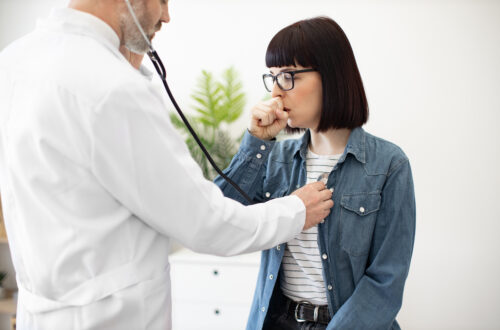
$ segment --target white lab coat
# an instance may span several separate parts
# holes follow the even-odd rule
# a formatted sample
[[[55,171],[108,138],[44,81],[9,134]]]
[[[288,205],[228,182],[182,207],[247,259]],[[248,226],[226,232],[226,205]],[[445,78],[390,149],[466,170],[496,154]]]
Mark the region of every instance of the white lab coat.
[[[305,217],[304,204],[294,196],[248,207],[223,197],[218,187],[203,178],[200,169],[191,158],[185,145],[170,123],[162,98],[147,79],[131,66],[118,51],[119,39],[111,28],[96,17],[70,9],[60,9],[53,12],[49,19],[40,23],[35,31],[6,48],[0,55],[0,187],[8,234],[19,288],[18,329],[134,329],[167,329],[171,328],[169,263],[168,256],[170,236],[195,251],[223,255],[232,255],[269,248],[292,238],[302,229]]]

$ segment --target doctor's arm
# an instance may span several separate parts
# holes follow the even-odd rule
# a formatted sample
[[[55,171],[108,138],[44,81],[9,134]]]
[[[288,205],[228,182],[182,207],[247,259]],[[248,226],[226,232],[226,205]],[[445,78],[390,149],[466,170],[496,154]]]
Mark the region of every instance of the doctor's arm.
[[[174,238],[187,247],[196,251],[221,255],[232,255],[266,249],[288,240],[301,231],[304,225],[306,210],[301,199],[294,196],[246,207],[237,202],[224,197],[217,186],[204,178],[200,169],[190,155],[184,142],[171,125],[162,99],[148,83],[125,83],[120,89],[112,90],[97,108],[90,124],[92,142],[92,171],[104,187],[126,208],[134,215],[162,234]],[[321,205],[319,198],[320,192],[315,192],[309,203]]]
[[[408,274],[414,241],[415,229],[415,202],[413,182],[409,163],[406,158],[394,166],[388,177],[382,192],[382,200],[372,241],[367,268],[364,275],[356,286],[354,293],[342,306],[333,317],[326,329],[391,329],[393,323],[402,303],[404,285]]]

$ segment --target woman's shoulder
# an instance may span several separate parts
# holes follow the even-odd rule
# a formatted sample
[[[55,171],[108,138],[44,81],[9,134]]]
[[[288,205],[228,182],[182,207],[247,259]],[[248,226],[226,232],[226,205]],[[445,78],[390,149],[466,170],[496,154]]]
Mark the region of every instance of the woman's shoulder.
[[[365,131],[366,139],[369,148],[376,148],[376,151],[382,152],[387,155],[391,154],[398,155],[405,155],[405,154],[401,147],[395,143],[386,139],[372,134]]]
[[[388,169],[389,172],[396,167],[404,163],[410,161],[402,148],[395,143],[386,139],[379,137],[365,131],[365,146],[366,158],[367,164],[372,164],[376,166],[384,164]]]

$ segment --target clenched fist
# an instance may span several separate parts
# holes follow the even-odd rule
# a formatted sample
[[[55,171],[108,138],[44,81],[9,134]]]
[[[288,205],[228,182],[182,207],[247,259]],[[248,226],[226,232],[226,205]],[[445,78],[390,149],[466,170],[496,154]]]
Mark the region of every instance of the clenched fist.
[[[260,102],[251,109],[251,118],[248,130],[254,136],[263,140],[269,140],[275,137],[286,126],[288,118],[288,113],[283,110],[283,104],[280,97],[276,97],[269,100]]]

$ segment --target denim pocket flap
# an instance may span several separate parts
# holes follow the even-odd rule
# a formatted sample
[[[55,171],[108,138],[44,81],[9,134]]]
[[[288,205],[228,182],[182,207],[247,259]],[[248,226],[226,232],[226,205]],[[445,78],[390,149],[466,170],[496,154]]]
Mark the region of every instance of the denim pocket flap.
[[[354,212],[360,216],[364,216],[377,211],[380,207],[381,197],[379,192],[372,193],[361,193],[357,194],[343,195],[340,203],[342,207],[350,211]]]

